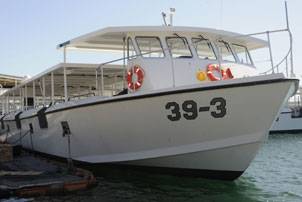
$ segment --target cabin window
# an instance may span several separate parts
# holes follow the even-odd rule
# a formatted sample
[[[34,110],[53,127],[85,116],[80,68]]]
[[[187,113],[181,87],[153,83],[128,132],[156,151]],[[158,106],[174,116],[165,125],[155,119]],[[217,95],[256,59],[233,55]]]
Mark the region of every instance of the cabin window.
[[[195,49],[199,58],[201,59],[210,60],[216,60],[216,56],[212,46],[209,40],[202,38],[192,38],[192,42]]]
[[[238,58],[240,63],[246,64],[250,64],[251,65],[252,63],[250,55],[247,48],[245,46],[234,44],[232,44],[233,49],[237,55]]]
[[[192,54],[188,45],[186,38],[182,37],[167,37],[166,39],[168,47],[172,57],[175,58],[192,58]]]
[[[149,58],[165,57],[164,56],[164,54],[160,40],[158,37],[136,37],[136,41],[140,51],[140,54],[142,54],[142,57]]]
[[[134,59],[136,55],[135,49],[131,38],[129,37],[128,36],[127,43],[127,55],[129,58],[130,59]]]
[[[219,41],[217,44],[218,50],[222,60],[227,61],[234,62],[236,61],[233,53],[228,43],[224,41]]]

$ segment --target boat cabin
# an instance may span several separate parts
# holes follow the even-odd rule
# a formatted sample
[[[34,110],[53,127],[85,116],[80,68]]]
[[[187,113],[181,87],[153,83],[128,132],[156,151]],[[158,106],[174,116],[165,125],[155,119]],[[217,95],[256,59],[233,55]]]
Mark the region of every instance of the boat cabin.
[[[110,27],[93,32],[65,42],[57,46],[58,49],[63,50],[64,58],[63,62],[23,82],[19,85],[4,93],[1,97],[3,113],[47,106],[70,102],[82,102],[83,98],[98,96],[108,97],[134,93],[144,93],[189,85],[198,85],[202,83],[258,75],[249,51],[265,47],[267,42],[259,39],[230,32],[213,29],[189,27],[163,26],[151,26],[139,27]],[[122,57],[109,61],[103,61],[97,64],[75,63],[65,61],[69,50],[86,50],[110,53],[118,53]]]

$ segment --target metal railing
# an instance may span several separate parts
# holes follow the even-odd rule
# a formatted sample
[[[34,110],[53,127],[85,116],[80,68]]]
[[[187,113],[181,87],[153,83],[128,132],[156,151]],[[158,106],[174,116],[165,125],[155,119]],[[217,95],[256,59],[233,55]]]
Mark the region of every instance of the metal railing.
[[[69,101],[76,98],[86,97],[84,98],[95,96],[95,93],[94,92],[90,92],[90,93],[81,94],[69,97],[68,100]]]
[[[104,66],[106,65],[121,61],[124,61],[128,60],[138,58],[136,57],[147,55],[152,53],[156,53],[164,51],[166,49],[160,49],[158,50],[145,52],[145,53],[136,54],[131,56],[127,56],[113,60],[103,63],[99,64],[96,69],[96,89],[98,93],[96,94],[103,96],[104,96],[105,87],[104,78],[104,71],[107,67],[107,69],[113,69],[109,67]],[[125,62],[123,64],[123,70],[121,71],[123,74],[123,88],[127,87],[126,86],[125,84],[126,72],[126,66]],[[99,89],[99,80],[98,76],[100,72],[101,78],[101,89]],[[101,93],[98,92],[101,91]],[[133,67],[132,70],[133,72]],[[115,84],[116,86],[116,81]]]

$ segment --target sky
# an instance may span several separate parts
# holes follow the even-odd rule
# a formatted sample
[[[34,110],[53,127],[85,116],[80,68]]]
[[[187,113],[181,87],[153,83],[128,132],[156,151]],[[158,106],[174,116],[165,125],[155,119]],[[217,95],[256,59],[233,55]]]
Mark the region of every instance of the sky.
[[[173,21],[175,26],[190,26],[216,28],[245,34],[285,28],[284,0],[184,0],[129,0],[125,1],[121,0],[10,0],[0,0],[0,73],[24,76],[26,75],[33,76],[63,61],[62,51],[55,49],[58,44],[68,40],[93,31],[109,26],[162,25],[161,11],[168,12],[171,6],[177,10]],[[295,73],[299,78],[302,73],[302,46],[302,10],[302,0],[288,0],[288,4],[290,24],[294,39],[294,63]],[[273,55],[276,64],[288,52],[289,42],[287,33],[271,35]],[[265,70],[269,68],[268,64],[259,63],[259,67]],[[263,55],[265,60],[268,56],[266,51]],[[97,58],[100,62],[104,62],[101,58]]]

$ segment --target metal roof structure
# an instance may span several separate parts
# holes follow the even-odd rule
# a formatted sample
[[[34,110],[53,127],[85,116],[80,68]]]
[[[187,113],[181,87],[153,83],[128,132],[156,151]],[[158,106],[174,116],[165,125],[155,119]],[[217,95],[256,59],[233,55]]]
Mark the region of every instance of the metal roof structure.
[[[267,42],[263,40],[250,36],[232,32],[215,29],[194,27],[168,26],[123,26],[121,27],[109,27],[92,32],[78,37],[65,42],[58,45],[57,48],[78,49],[112,50],[122,51],[124,43],[123,42],[124,38],[131,33],[147,35],[159,35],[164,33],[173,35],[175,33],[179,35],[185,34],[195,36],[201,35],[206,38],[214,40],[226,40],[237,43],[247,46],[250,50],[253,49],[262,48],[267,46]]]
[[[14,76],[12,75],[0,74],[0,86],[3,88],[11,88],[15,86],[15,85],[19,83],[25,79],[26,79],[26,77]]]
[[[25,87],[33,89],[33,83],[35,80],[36,96],[42,96],[42,90],[40,89],[42,86],[42,79],[46,80],[45,81],[45,86],[46,94],[51,95],[51,73],[55,79],[54,86],[56,95],[64,95],[64,68],[68,68],[66,72],[68,79],[68,86],[70,95],[80,90],[77,88],[85,89],[89,89],[95,85],[96,70],[100,64],[91,64],[69,63],[60,63],[48,69],[33,77],[23,81],[23,82],[5,92],[3,95],[11,94],[13,91],[15,96],[19,96],[19,89]],[[123,70],[121,65],[110,64],[112,65],[106,65],[106,71],[103,76],[106,77],[106,85],[112,83],[115,78],[114,77],[115,76],[119,77],[115,79],[121,80],[122,72]]]

